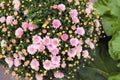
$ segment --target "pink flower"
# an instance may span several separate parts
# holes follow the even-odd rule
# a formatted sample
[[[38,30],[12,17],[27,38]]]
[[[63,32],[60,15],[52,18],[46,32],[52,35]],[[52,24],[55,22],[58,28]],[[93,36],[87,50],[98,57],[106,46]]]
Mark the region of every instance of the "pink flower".
[[[15,10],[19,10],[20,8],[21,3],[20,2],[19,0],[13,0],[14,8]]]
[[[88,46],[91,42],[90,38],[87,38],[85,41],[85,42]]]
[[[6,19],[4,18],[6,17],[1,17],[0,20],[1,23],[4,23]]]
[[[101,25],[99,21],[100,20],[95,19],[97,20],[94,20],[94,22],[96,27],[100,27]]]
[[[94,49],[95,47],[93,43],[91,42],[89,45],[91,49]]]
[[[57,7],[57,8],[60,12],[65,11],[66,8],[64,4],[59,4]]]
[[[72,26],[71,28],[72,30],[76,30],[76,26]]]
[[[55,46],[58,46],[59,44],[59,39],[58,38],[54,38],[53,37],[52,42]]]
[[[87,6],[86,4],[87,8],[89,8],[91,10],[93,10],[93,3],[91,1],[87,2]]]
[[[89,54],[90,53],[86,50],[84,50],[82,55],[84,59],[85,58],[88,58]]]
[[[28,28],[31,32],[32,31],[37,27],[31,22],[30,22]]]
[[[66,63],[64,61],[61,65],[62,68],[65,68],[66,67]]]
[[[4,7],[4,4],[2,3],[0,3],[0,7]]]
[[[48,50],[50,51],[57,47],[57,46],[52,43],[49,43],[47,46]]]
[[[76,24],[80,22],[79,21],[78,17],[72,17],[72,22]]]
[[[77,34],[80,35],[84,35],[85,33],[85,31],[83,27],[78,27],[76,31]]]
[[[32,37],[33,44],[34,43],[40,43],[42,40],[40,36],[36,35]]]
[[[37,74],[36,76],[36,80],[43,80],[43,76],[41,74]]]
[[[23,22],[22,24],[22,28],[25,30],[27,30],[28,26],[29,26],[28,22]]]
[[[35,54],[37,50],[36,51],[35,45],[29,45],[27,48],[28,53],[32,55],[34,55]]]
[[[61,25],[61,24],[60,20],[56,19],[54,19],[52,23],[53,28],[57,28],[56,29],[60,27]]]
[[[12,24],[14,19],[13,16],[8,16],[6,19],[6,23],[7,25]]]
[[[72,9],[72,11],[71,9],[69,13],[71,17],[77,17],[78,15],[78,11],[76,9]]]
[[[59,78],[59,79],[64,77],[64,74],[61,72],[55,72],[54,75],[55,78]]]
[[[10,69],[13,65],[13,59],[11,57],[7,57],[6,59],[5,57],[5,61],[8,65]]]
[[[4,40],[2,40],[1,43],[1,47],[7,47],[7,42]]]
[[[27,9],[25,10],[24,11],[24,15],[27,15],[29,12],[29,10]]]
[[[51,65],[52,65],[50,60],[45,60],[43,64],[43,68],[47,70],[50,70],[51,69]]]
[[[68,51],[68,56],[71,57],[75,57],[77,53],[75,48],[72,48],[72,49]]]
[[[20,5],[22,4],[16,4],[15,3],[14,8],[17,12],[20,8]]]
[[[63,41],[67,41],[68,39],[68,34],[62,34],[61,38]]]
[[[86,8],[85,11],[85,13],[90,14],[91,12],[92,11],[88,8]]]
[[[19,57],[17,53],[14,53],[13,56],[14,58],[18,58]]]
[[[58,54],[59,53],[59,49],[57,48],[55,48],[51,50],[52,55],[54,55],[54,56]]]
[[[50,39],[49,36],[45,36],[47,37],[44,37],[42,41],[45,46],[46,44],[46,46],[50,43]]]
[[[82,52],[82,47],[83,46],[79,45],[77,47],[76,45],[76,50],[78,53]]]
[[[31,68],[37,71],[39,70],[39,65],[40,67],[39,61],[36,60],[38,59],[32,59],[32,60],[30,64]]]
[[[71,38],[70,40],[70,44],[73,46],[77,46],[79,42],[80,41],[76,38]]]
[[[16,37],[21,38],[23,34],[24,33],[22,28],[17,28],[19,29],[16,29],[15,33]]]
[[[19,58],[15,58],[17,59],[14,59],[14,65],[17,67],[21,65],[21,62]]]
[[[60,64],[60,57],[56,56],[52,56],[51,60],[52,62],[52,64]]]
[[[66,0],[70,3],[74,0]]]
[[[38,50],[39,52],[43,52],[45,50],[45,46],[43,44],[39,44],[38,46]]]

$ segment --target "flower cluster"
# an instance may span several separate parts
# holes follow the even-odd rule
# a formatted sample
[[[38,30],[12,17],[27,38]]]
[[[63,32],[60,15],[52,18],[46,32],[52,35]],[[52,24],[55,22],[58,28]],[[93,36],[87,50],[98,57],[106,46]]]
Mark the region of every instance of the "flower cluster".
[[[56,78],[61,79],[61,78],[65,78],[69,79],[70,77],[74,78],[74,76],[73,72],[77,72],[75,71],[80,68],[79,67],[81,63],[82,60],[83,64],[82,67],[84,64],[84,60],[93,60],[91,51],[94,51],[95,47],[96,45],[97,47],[97,42],[101,36],[101,33],[105,33],[102,30],[100,23],[100,17],[94,13],[96,11],[93,7],[93,3],[87,0],[68,0],[64,1],[60,0],[52,1],[45,0],[45,1],[40,0],[34,1],[36,0],[6,0],[8,1],[3,1],[0,5],[0,31],[1,29],[0,35],[0,44],[1,42],[0,51],[0,59],[6,62],[9,67],[11,70],[13,75],[17,77],[25,77],[30,79],[31,80],[44,80],[42,79],[48,80]],[[70,70],[73,68],[74,66],[74,70]]]

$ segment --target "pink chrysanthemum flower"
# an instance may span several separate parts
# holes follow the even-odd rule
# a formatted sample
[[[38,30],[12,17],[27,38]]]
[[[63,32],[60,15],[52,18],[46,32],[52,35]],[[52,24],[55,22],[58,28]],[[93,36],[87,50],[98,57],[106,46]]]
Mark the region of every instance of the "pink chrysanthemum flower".
[[[61,24],[60,20],[56,19],[54,19],[52,23],[53,28],[57,28],[56,29],[60,27],[61,25]]]

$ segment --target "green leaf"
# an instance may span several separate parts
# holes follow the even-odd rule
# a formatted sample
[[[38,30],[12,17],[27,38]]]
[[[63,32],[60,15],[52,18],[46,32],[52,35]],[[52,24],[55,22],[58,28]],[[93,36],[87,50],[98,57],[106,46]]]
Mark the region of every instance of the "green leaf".
[[[103,27],[105,31],[105,33],[108,35],[106,36],[111,36],[112,35],[116,32],[120,30],[120,19],[116,17],[112,16],[103,16],[103,20],[102,21]]]
[[[118,73],[120,70],[120,68],[117,68],[116,66],[118,62],[113,60],[110,56],[108,52],[108,48],[107,44],[108,46],[107,42],[108,43],[108,39],[106,40],[107,39],[103,39],[99,44],[100,45],[96,48],[96,52],[94,54],[93,52],[94,61],[87,65],[86,66],[86,67],[80,69],[78,75],[79,76],[81,80],[108,80],[108,77],[114,75],[118,74]]]
[[[104,14],[110,10],[110,8],[108,7],[111,0],[98,0],[95,4],[94,6],[96,7],[97,11],[99,14],[99,15],[103,15]]]
[[[111,9],[111,14],[117,17],[119,17],[120,9],[120,0],[111,0],[111,4],[110,2],[109,6]]]
[[[117,75],[109,77],[109,79],[107,80],[120,80],[120,74],[117,74]]]
[[[111,57],[115,60],[120,60],[120,31],[119,31],[114,35],[113,36],[110,42],[109,43],[109,52]]]
[[[105,31],[105,33],[108,35],[106,36],[110,36],[114,35],[114,33],[118,31],[119,29],[120,31],[120,18],[119,14],[120,10],[120,0],[98,0],[97,4],[96,2],[95,5],[95,6],[99,14],[103,17],[103,22],[102,20],[103,27]]]

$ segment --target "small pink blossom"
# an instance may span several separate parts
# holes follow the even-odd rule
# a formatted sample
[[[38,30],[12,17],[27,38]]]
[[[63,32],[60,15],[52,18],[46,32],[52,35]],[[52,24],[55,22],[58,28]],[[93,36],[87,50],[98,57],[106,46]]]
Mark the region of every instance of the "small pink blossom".
[[[28,28],[31,32],[32,31],[36,28],[35,24],[34,24],[31,22],[30,21]]]
[[[36,80],[43,80],[43,76],[40,74],[38,74],[34,77],[36,77]]]
[[[22,28],[25,30],[27,30],[27,29],[29,25],[29,23],[27,22],[23,22],[22,24]]]
[[[34,43],[39,43],[43,40],[42,39],[40,36],[36,35],[32,37],[33,44]]]
[[[100,20],[95,19],[97,20],[94,20],[94,22],[96,27],[100,27],[101,25],[99,21]]]
[[[66,67],[66,63],[64,61],[61,65],[62,68],[65,68]]]
[[[5,61],[8,65],[10,69],[13,65],[13,58],[9,57],[7,57],[6,59],[5,57]]]
[[[88,8],[86,8],[85,11],[85,13],[90,14],[91,12],[92,11]]]
[[[77,47],[76,45],[76,50],[78,53],[82,52],[82,47],[83,46],[79,45]]]
[[[21,62],[19,58],[15,58],[17,59],[14,59],[14,65],[17,67],[21,65]]]
[[[15,4],[14,7],[14,8],[17,12],[20,8],[20,4]]]
[[[60,42],[58,38],[54,38],[53,37],[52,42],[55,46],[58,46]]]
[[[70,45],[75,46],[77,46],[79,42],[80,41],[76,38],[71,38],[70,41]]]
[[[56,19],[54,19],[52,23],[53,28],[57,28],[56,29],[60,27],[61,25],[61,24],[60,20]]]
[[[54,56],[58,54],[59,53],[59,49],[57,48],[55,48],[51,50],[52,55],[54,55]]]
[[[3,23],[4,23],[6,19],[5,18],[4,16],[0,18],[0,22]]]
[[[19,0],[13,0],[14,8],[14,9],[18,11],[20,8],[21,4]]]
[[[6,19],[6,23],[7,25],[12,24],[14,19],[13,16],[8,16]]]
[[[50,51],[57,47],[57,46],[52,43],[49,43],[47,46],[48,50]]]
[[[36,60],[38,59],[33,59],[30,64],[31,68],[37,71],[39,70],[39,65],[40,67],[39,61]]]
[[[84,58],[88,58],[89,54],[90,53],[86,50],[84,50],[82,55]]]
[[[54,75],[55,78],[59,78],[59,79],[64,77],[64,74],[61,72],[55,72]]]
[[[39,44],[38,46],[38,50],[39,52],[43,52],[45,50],[45,46],[43,44]]]
[[[85,41],[85,42],[88,46],[91,42],[90,38],[87,38]]]
[[[66,0],[70,3],[74,0]]]
[[[1,43],[1,47],[7,47],[7,42],[4,40],[3,39],[0,43]]]
[[[60,57],[56,56],[52,56],[51,60],[53,64],[60,64]]]
[[[76,24],[80,22],[79,21],[78,17],[72,17],[72,22]]]
[[[75,48],[72,48],[72,49],[68,51],[68,56],[71,57],[75,57],[77,53]]]
[[[57,8],[60,12],[65,11],[66,8],[64,4],[59,4],[57,7]]]
[[[93,3],[91,1],[87,2],[87,6],[86,4],[87,8],[89,8],[91,10],[93,10]]]
[[[91,49],[94,49],[95,47],[93,43],[91,42],[89,45]]]
[[[61,38],[63,41],[67,41],[68,39],[68,34],[62,34]]]
[[[72,26],[71,28],[72,30],[76,30],[76,26]]]
[[[50,70],[52,65],[50,60],[45,60],[43,64],[43,68],[47,70]]]
[[[13,56],[14,58],[18,58],[19,57],[17,53],[14,53]]]
[[[78,11],[76,9],[72,9],[72,11],[71,9],[69,13],[71,17],[77,17],[78,15]]]
[[[16,37],[21,38],[24,32],[22,28],[17,28],[19,29],[16,29],[15,33]]]
[[[47,37],[44,37],[42,41],[44,45],[46,45],[47,46],[50,42],[51,41],[49,37],[50,36],[45,36]]]
[[[24,15],[27,15],[29,12],[29,10],[27,9],[25,10],[24,11]]]
[[[76,31],[77,34],[80,35],[84,35],[85,33],[85,31],[83,27],[78,27]]]
[[[27,48],[27,52],[32,55],[34,55],[35,54],[37,50],[36,51],[35,45],[29,45]]]

